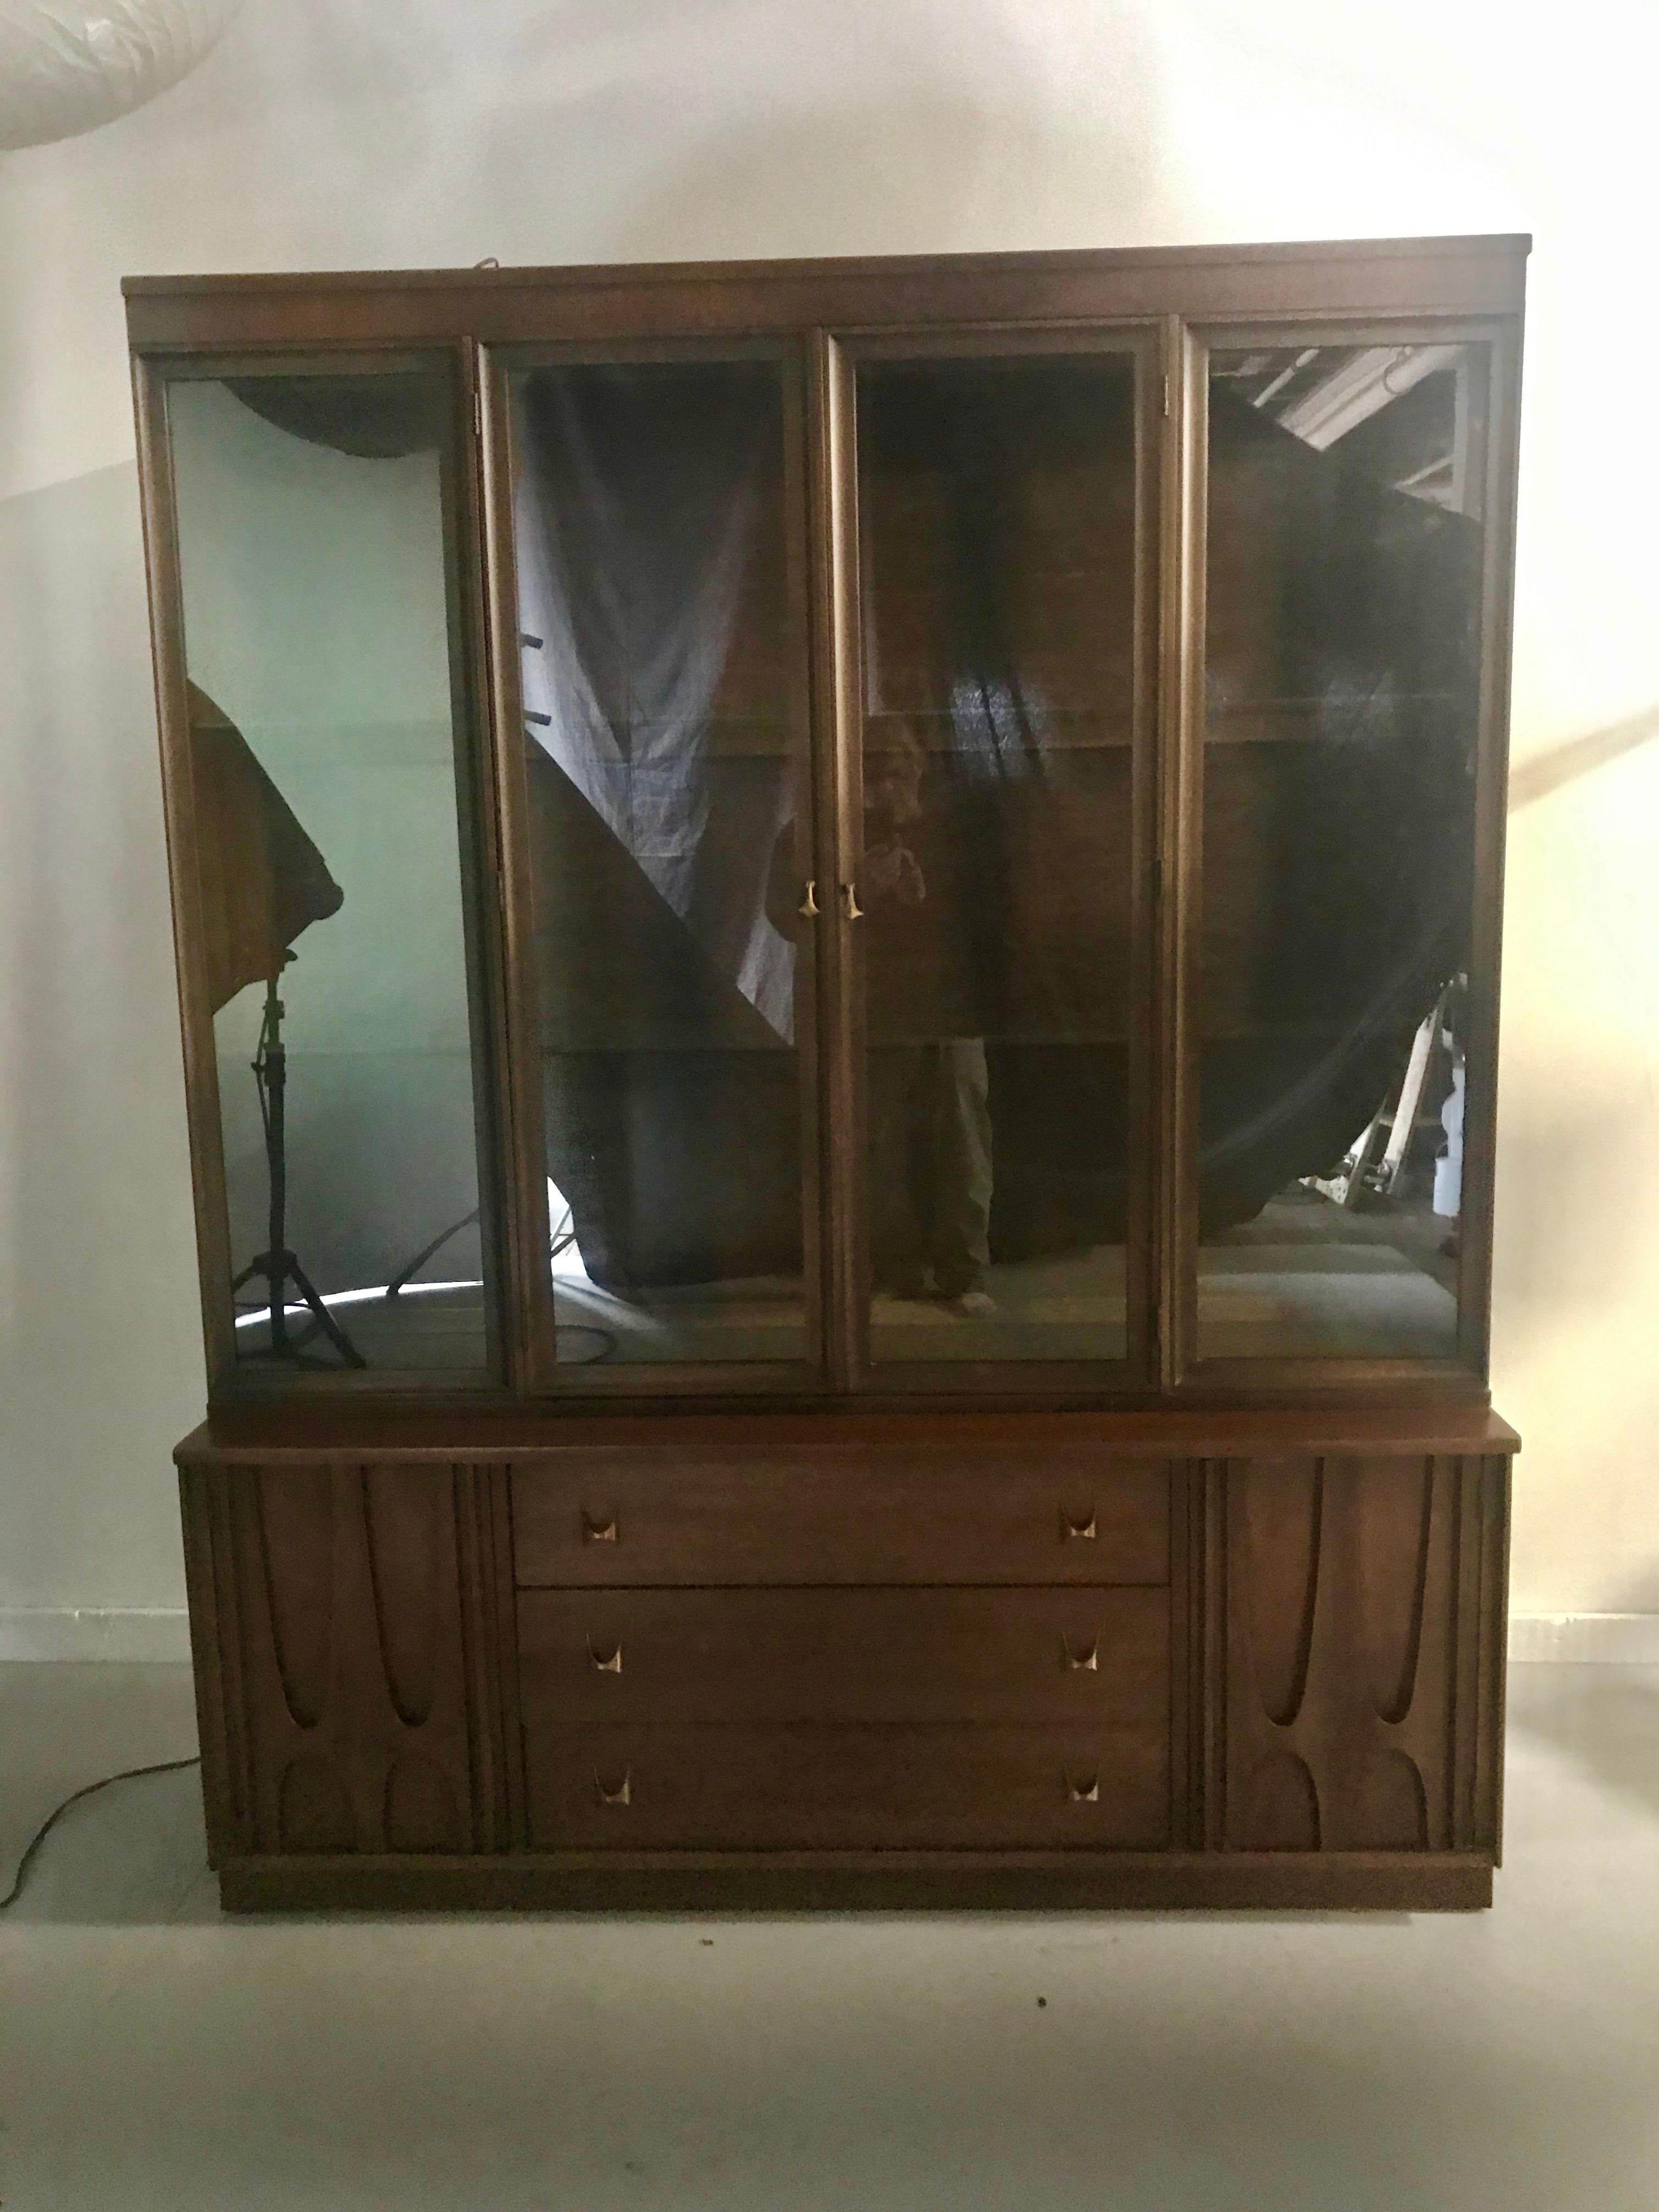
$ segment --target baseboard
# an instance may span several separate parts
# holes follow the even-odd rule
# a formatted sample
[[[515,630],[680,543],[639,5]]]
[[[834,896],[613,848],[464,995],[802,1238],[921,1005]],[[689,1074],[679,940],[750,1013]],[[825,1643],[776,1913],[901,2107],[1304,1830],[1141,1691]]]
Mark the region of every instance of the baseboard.
[[[1555,1662],[1659,1665],[1659,1613],[1610,1613],[1511,1616],[1509,1631],[1509,1657],[1512,1662]]]
[[[183,1608],[0,1607],[0,1662],[187,1662],[191,1656],[187,1613]]]

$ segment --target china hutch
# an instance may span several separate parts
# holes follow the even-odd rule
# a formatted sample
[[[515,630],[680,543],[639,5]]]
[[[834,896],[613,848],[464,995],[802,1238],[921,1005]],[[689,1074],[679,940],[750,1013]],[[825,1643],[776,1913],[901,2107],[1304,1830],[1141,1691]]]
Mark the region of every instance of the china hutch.
[[[228,1905],[939,1903],[1478,1906],[1498,1858],[1510,1431],[1486,1389],[1511,548],[1524,238],[957,258],[128,281],[209,1381],[206,1422],[178,1448],[210,1836]]]

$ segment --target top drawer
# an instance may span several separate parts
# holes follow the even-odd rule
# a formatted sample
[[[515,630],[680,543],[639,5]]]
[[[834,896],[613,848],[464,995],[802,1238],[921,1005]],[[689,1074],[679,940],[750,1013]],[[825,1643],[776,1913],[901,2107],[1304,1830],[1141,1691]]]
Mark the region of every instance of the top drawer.
[[[514,1468],[513,1499],[516,1579],[522,1588],[606,1584],[1164,1583],[1169,1580],[1169,1469],[1164,1464],[1075,1454],[1054,1465],[1033,1465],[1030,1454],[939,1461],[920,1453],[886,1460],[853,1453],[794,1462],[721,1461],[596,1449]]]

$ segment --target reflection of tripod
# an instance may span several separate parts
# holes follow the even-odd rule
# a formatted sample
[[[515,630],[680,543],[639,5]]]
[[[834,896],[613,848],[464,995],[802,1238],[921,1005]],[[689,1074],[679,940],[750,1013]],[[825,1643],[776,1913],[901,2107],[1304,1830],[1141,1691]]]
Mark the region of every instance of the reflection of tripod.
[[[256,1275],[265,1276],[269,1287],[270,1358],[299,1361],[305,1358],[301,1346],[289,1340],[284,1291],[290,1279],[322,1331],[348,1366],[362,1369],[368,1364],[331,1314],[286,1242],[285,1087],[287,1055],[280,1036],[283,1009],[274,973],[267,981],[264,1015],[252,1068],[258,1092],[268,1166],[270,1198],[268,1245],[233,1281],[233,1294]]]

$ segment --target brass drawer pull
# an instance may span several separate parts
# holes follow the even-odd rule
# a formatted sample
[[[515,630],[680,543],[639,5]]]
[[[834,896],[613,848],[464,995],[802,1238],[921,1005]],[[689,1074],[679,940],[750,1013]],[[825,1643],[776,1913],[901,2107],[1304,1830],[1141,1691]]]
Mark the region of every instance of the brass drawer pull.
[[[1069,1639],[1062,1634],[1061,1640],[1066,1668],[1070,1671],[1086,1671],[1097,1672],[1098,1636],[1092,1639],[1085,1649],[1074,1650]]]
[[[616,1544],[618,1540],[617,1522],[615,1515],[598,1520],[584,1510],[582,1516],[582,1535],[584,1543],[603,1543]]]
[[[1060,1510],[1061,1540],[1096,1540],[1097,1533],[1096,1511],[1091,1505],[1085,1515],[1074,1517],[1063,1505]]]
[[[588,1656],[592,1670],[619,1675],[623,1671],[623,1650],[619,1641],[607,1650],[602,1650],[590,1639],[587,1645]],[[1087,1663],[1093,1664],[1092,1656]]]
[[[864,911],[858,904],[854,883],[849,881],[842,884],[842,888],[846,915],[848,921],[862,918]]]
[[[803,918],[816,918],[820,911],[815,897],[816,879],[809,879],[805,886],[805,897],[796,910]]]
[[[1097,1803],[1099,1800],[1098,1777],[1092,1775],[1085,1779],[1074,1781],[1068,1774],[1063,1777],[1067,1798],[1071,1803]]]
[[[605,1806],[629,1806],[631,1802],[631,1770],[624,1770],[619,1781],[613,1785],[610,1784],[596,1771],[593,1778],[599,1803]]]

